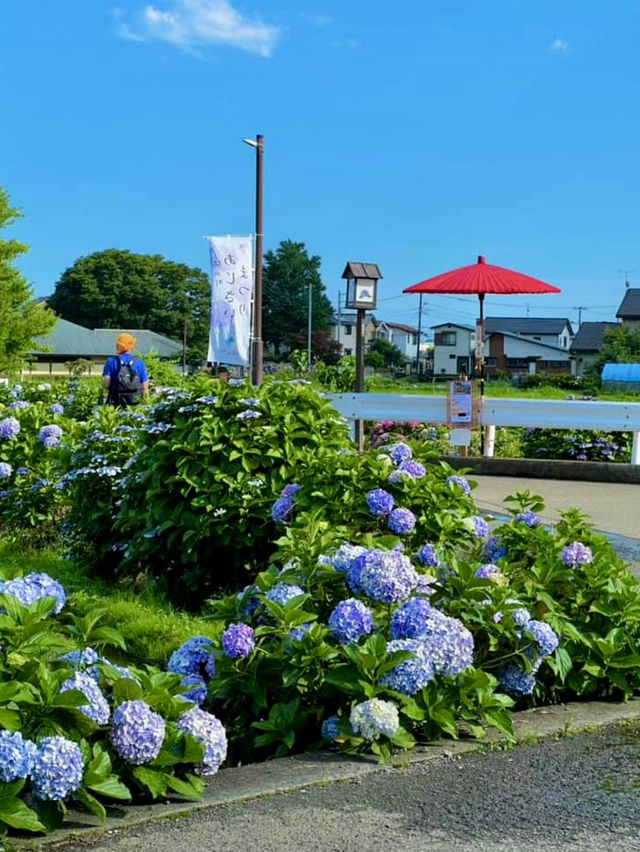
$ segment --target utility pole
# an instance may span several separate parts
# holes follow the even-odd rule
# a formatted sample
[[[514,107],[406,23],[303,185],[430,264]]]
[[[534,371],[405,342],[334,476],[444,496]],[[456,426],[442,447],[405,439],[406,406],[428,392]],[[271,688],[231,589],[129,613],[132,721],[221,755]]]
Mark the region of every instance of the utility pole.
[[[421,292],[419,295],[419,305],[418,328],[417,342],[416,357],[416,375],[418,376],[420,372],[420,350],[422,331],[421,332],[422,324],[422,301],[423,295]]]
[[[263,198],[264,180],[263,169],[264,139],[261,134],[257,134],[255,140],[243,139],[245,143],[254,148],[256,152],[256,190],[254,288],[253,317],[253,342],[252,383],[257,386],[261,385],[263,380],[263,351],[262,328],[263,287],[262,283],[263,233]]]
[[[578,330],[581,326],[582,322],[582,312],[588,310],[588,307],[584,306],[577,306],[573,309],[578,311]]]
[[[635,269],[619,269],[618,272],[619,274],[623,274],[625,279],[625,289],[630,289],[629,274],[635,272]]]

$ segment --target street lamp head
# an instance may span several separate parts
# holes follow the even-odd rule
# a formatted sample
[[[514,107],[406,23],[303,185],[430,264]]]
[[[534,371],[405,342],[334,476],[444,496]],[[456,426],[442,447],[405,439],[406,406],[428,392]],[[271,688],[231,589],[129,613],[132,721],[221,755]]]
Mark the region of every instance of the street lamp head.
[[[246,139],[246,138],[242,141],[246,144],[257,149],[258,145],[257,141],[250,139]]]

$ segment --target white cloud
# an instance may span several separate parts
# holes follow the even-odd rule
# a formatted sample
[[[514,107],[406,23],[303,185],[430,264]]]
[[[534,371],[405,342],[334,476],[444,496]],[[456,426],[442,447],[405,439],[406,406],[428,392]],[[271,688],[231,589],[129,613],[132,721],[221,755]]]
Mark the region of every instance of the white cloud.
[[[563,53],[567,52],[569,45],[568,41],[560,38],[556,38],[552,43],[549,49],[554,52]]]
[[[280,34],[279,28],[265,23],[258,18],[250,18],[237,11],[228,0],[172,0],[159,8],[150,4],[134,15],[131,21],[121,23],[118,28],[119,36],[127,40],[151,42],[155,41],[166,42],[185,49],[192,50],[207,45],[225,45],[239,48],[266,57],[270,56]]]

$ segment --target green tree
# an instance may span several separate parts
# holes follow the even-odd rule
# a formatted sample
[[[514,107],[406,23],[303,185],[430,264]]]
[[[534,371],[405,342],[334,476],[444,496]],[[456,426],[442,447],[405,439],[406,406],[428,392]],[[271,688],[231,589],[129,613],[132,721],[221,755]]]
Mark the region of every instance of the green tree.
[[[15,260],[28,250],[27,246],[15,240],[5,240],[0,238],[0,372],[4,374],[17,371],[23,363],[29,351],[33,348],[34,338],[47,334],[54,328],[56,320],[55,315],[41,303],[35,300],[32,289],[25,277],[15,268]],[[19,210],[11,207],[8,194],[0,186],[0,230],[14,223],[21,215]]]
[[[382,356],[384,366],[389,367],[397,367],[405,365],[405,359],[400,349],[393,343],[385,338],[375,338],[369,345],[367,354],[377,353]],[[380,363],[379,359],[374,359],[379,366]],[[376,367],[376,364],[371,365]]]
[[[325,331],[332,317],[332,308],[320,275],[320,257],[308,255],[304,243],[287,240],[281,242],[276,251],[270,251],[265,254],[263,277],[263,340],[272,345],[278,355],[282,347],[292,348],[300,344],[301,334],[307,330],[308,314],[309,286],[312,290],[312,332]]]
[[[603,367],[607,363],[635,363],[640,362],[640,327],[635,328],[626,323],[622,323],[616,326],[608,328],[605,332],[601,348],[596,360],[587,372],[588,378],[600,379]]]
[[[116,249],[108,249],[79,259],[63,273],[49,302],[49,306],[62,318],[89,328],[109,328],[149,329],[178,341],[183,339],[185,320],[187,325],[188,358],[192,362],[205,358],[209,331],[210,285],[208,275],[200,269],[170,261],[158,255],[143,255]]]

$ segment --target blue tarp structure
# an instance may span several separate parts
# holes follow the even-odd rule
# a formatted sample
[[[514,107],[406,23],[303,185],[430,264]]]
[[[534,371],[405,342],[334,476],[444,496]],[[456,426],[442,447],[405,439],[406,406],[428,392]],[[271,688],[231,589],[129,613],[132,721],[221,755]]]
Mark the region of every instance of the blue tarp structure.
[[[609,388],[623,390],[640,390],[640,363],[623,364],[619,363],[609,363],[604,365],[602,376],[602,382]]]

